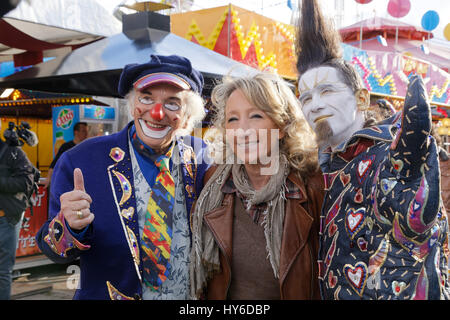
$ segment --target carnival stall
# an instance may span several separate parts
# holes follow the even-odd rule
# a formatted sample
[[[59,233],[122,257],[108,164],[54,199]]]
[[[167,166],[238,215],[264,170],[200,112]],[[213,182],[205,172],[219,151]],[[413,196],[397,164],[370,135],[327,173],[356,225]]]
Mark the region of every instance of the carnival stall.
[[[109,13],[95,1],[85,1],[81,3],[75,0],[33,0],[32,4],[28,1],[21,1],[16,8],[5,15],[0,21],[0,78],[4,79],[31,68],[36,64],[57,61],[78,48],[120,31],[120,22],[111,18]],[[55,149],[61,140],[55,145],[55,134],[64,131],[72,133],[72,127],[68,125],[71,112],[62,112],[67,116],[58,118],[57,109],[81,111],[80,121],[83,121],[83,111],[85,107],[105,108],[107,104],[94,100],[92,96],[83,94],[51,93],[50,88],[40,88],[43,90],[26,90],[18,86],[8,86],[0,90],[0,105],[1,137],[11,123],[17,126],[24,122],[30,125],[30,130],[37,134],[39,141],[38,145],[32,147],[24,143],[22,147],[30,160],[41,172],[41,177],[46,177],[49,166],[53,158]],[[41,183],[37,192],[32,197],[35,206],[26,210],[19,238],[18,248],[16,252],[17,257],[25,258],[38,254],[39,250],[34,240],[36,232],[47,219],[48,190]],[[26,266],[32,266],[31,259],[27,259]],[[100,119],[88,119],[92,122],[98,122]],[[57,124],[67,126],[57,128]],[[20,259],[16,267],[22,264]],[[72,122],[78,119],[72,118]]]
[[[0,112],[1,128],[0,133],[3,137],[4,132],[11,124],[18,125],[27,122],[30,126],[30,130],[37,134],[39,141],[38,146],[31,146],[26,143],[21,147],[35,167],[41,171],[41,176],[45,177],[50,164],[60,145],[65,141],[73,140],[73,127],[76,122],[83,121],[94,124],[109,124],[109,127],[117,128],[115,114],[113,109],[111,114],[111,108],[89,96],[52,94],[48,93],[14,89],[9,96],[0,99]],[[19,242],[17,250],[17,257],[26,257],[40,252],[34,240],[34,236],[41,226],[47,219],[48,190],[40,182],[38,190],[32,197],[33,207],[26,210],[19,238]],[[98,133],[98,130],[91,130],[91,136],[93,132]]]
[[[405,23],[399,20],[409,14],[414,8],[409,0],[388,0],[386,11],[392,18],[383,18],[375,16],[340,29],[342,39],[348,46],[343,45],[347,60],[351,61],[356,65],[374,99],[381,97],[391,101],[395,108],[399,110],[403,104],[404,96],[409,77],[414,74],[420,74],[424,80],[432,110],[432,118],[438,128],[437,133],[442,136],[444,143],[449,151],[450,118],[450,77],[449,73],[450,63],[450,47],[446,41],[450,41],[450,23],[443,30],[443,34],[446,40],[432,41],[434,35],[432,31],[437,29],[440,24],[445,23],[439,16],[439,8],[431,8],[422,15],[420,22],[421,27],[417,27],[419,20],[413,25]],[[373,0],[354,0],[360,5],[366,5]]]
[[[448,72],[450,65],[448,58],[450,54],[450,48],[436,44],[423,41],[433,37],[432,33],[421,28],[391,19],[374,17],[341,29],[340,31],[344,44],[345,59],[353,62],[359,69],[369,91],[375,95],[391,97],[397,109],[401,104],[399,98],[404,96],[410,74],[420,74],[425,80],[430,100],[436,107],[441,117],[447,117],[446,109],[449,105],[450,98],[449,91],[450,78]]]
[[[400,109],[405,95],[409,77],[413,74],[419,74],[423,77],[428,93],[431,104],[436,106],[436,111],[440,113],[442,117],[448,117],[446,109],[450,107],[449,103],[450,99],[450,75],[444,70],[429,62],[414,57],[393,52],[382,52],[376,51],[362,50],[342,43],[344,50],[344,55],[345,59],[352,62],[357,68],[361,75],[368,90],[375,96],[386,97],[392,100],[396,109]]]
[[[183,55],[190,59],[194,67],[202,72],[205,79],[204,94],[207,98],[215,82],[223,76],[231,71],[236,75],[248,74],[257,70],[212,51],[170,33],[170,17],[161,15],[154,12],[139,12],[132,15],[122,17],[123,21],[123,32],[94,42],[70,52],[40,63],[21,71],[0,79],[0,88],[14,88],[21,91],[50,93],[65,99],[60,103],[52,103],[46,124],[48,132],[46,137],[48,149],[45,153],[49,165],[55,148],[60,142],[55,135],[63,129],[69,133],[69,123],[73,124],[77,117],[82,121],[91,122],[101,121],[106,122],[110,121],[115,127],[111,128],[111,132],[121,128],[128,120],[128,114],[125,106],[126,102],[118,96],[117,85],[122,68],[127,64],[140,62],[148,60],[151,54],[160,54],[164,55],[177,54]],[[115,107],[113,111],[108,108],[98,108],[98,104],[94,105],[93,101],[112,101],[109,105]],[[14,101],[8,101],[12,109],[18,102]],[[75,103],[66,103],[67,98]],[[52,139],[56,145],[51,144]],[[80,99],[85,99],[83,104]]]
[[[429,29],[435,26],[428,16],[423,23],[429,30],[422,29],[399,21],[376,17],[356,23],[340,30],[343,40],[342,45],[345,59],[353,63],[363,78],[367,89],[371,92],[372,101],[381,98],[391,101],[397,110],[401,108],[406,90],[409,76],[419,74],[424,78],[430,100],[433,106],[433,118],[437,120],[448,117],[450,93],[449,59],[450,51],[448,47],[436,45],[428,42],[424,45],[423,41],[433,37]],[[262,70],[270,69],[287,79],[295,80],[297,75],[294,40],[295,26],[282,23],[230,4],[231,5],[182,13],[172,14],[172,32],[190,41],[201,45],[233,59]],[[393,15],[398,14],[394,9],[390,9]],[[385,45],[379,44],[384,40],[388,40]]]
[[[171,15],[172,24],[171,31],[177,35],[226,56],[260,70],[271,69],[286,78],[296,80],[296,63],[294,42],[295,30],[294,26],[279,22],[231,4],[226,6],[174,14]]]

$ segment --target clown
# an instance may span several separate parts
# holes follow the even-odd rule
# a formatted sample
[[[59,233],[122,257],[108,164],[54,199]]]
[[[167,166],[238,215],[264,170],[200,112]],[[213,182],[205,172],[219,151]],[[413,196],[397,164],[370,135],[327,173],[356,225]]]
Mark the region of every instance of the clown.
[[[448,246],[448,223],[441,204],[438,160],[435,141],[430,135],[431,125],[431,114],[424,85],[419,75],[411,75],[403,110],[382,123],[376,124],[368,117],[369,95],[359,75],[353,66],[342,59],[339,34],[325,22],[316,0],[304,0],[298,34],[298,45],[299,97],[306,119],[316,133],[320,151],[320,164],[324,174],[326,194],[322,210],[320,234],[321,242],[319,253],[319,275],[322,299],[449,299],[449,287],[447,266]]]
[[[121,131],[112,135],[89,139],[63,154],[56,164],[52,180],[49,219],[41,228],[37,236],[37,241],[41,250],[56,263],[69,263],[79,256],[81,265],[80,285],[75,294],[75,299],[187,299],[189,295],[189,260],[191,231],[189,225],[191,207],[203,185],[203,177],[209,166],[205,154],[205,144],[199,139],[188,135],[196,122],[200,121],[205,115],[202,97],[203,77],[186,58],[178,56],[162,56],[152,55],[148,63],[125,65],[119,81],[119,94],[127,99],[132,121]]]

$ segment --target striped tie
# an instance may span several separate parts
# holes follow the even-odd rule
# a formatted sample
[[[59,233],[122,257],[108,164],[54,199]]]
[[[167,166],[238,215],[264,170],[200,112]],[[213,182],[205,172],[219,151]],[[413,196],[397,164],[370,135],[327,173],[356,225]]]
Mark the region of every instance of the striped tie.
[[[174,204],[174,199],[175,185],[169,169],[169,159],[168,155],[162,155],[156,159],[155,164],[160,171],[156,178],[147,207],[146,216],[142,237],[141,246],[144,253],[142,257],[143,265],[143,276],[144,282],[151,290],[157,290],[168,277],[170,270],[170,251],[172,236],[172,215]]]

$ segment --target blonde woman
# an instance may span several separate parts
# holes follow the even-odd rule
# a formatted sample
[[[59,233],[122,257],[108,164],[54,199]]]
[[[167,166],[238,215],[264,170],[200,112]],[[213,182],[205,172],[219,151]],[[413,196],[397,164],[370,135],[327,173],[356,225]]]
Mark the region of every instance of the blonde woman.
[[[323,197],[323,184],[321,174],[318,170],[317,151],[314,134],[302,115],[297,99],[287,84],[276,75],[263,73],[249,77],[233,79],[227,78],[212,91],[212,102],[218,110],[214,124],[214,138],[211,145],[217,166],[214,173],[207,172],[205,186],[197,201],[192,217],[193,245],[191,256],[191,295],[196,298],[241,300],[246,299],[314,299],[319,298],[317,261],[319,220]]]

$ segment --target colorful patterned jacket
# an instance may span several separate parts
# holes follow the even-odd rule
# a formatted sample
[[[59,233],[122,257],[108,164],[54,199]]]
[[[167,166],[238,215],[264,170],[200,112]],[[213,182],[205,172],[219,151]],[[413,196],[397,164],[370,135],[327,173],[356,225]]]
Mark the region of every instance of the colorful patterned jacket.
[[[36,237],[39,248],[50,258],[57,263],[69,263],[80,257],[81,276],[79,288],[75,294],[74,299],[128,299],[142,296],[141,275],[142,262],[140,252],[140,241],[133,176],[128,139],[128,131],[131,123],[118,133],[107,136],[92,138],[85,141],[63,154],[56,164],[53,175],[49,211],[49,219],[41,228]],[[59,198],[61,194],[73,190],[73,169],[79,167],[83,173],[86,192],[90,195],[93,201],[89,210],[95,214],[95,219],[87,230],[82,244],[70,234],[60,210]],[[202,140],[187,135],[178,141],[182,163],[182,173],[185,190],[185,199],[189,219],[193,202],[203,187],[203,177],[209,165],[205,158],[206,146]]]
[[[322,299],[449,299],[448,266],[448,224],[446,216],[443,212],[440,196],[439,166],[436,143],[430,135],[431,123],[430,107],[426,101],[424,85],[420,77],[411,76],[403,112],[395,116],[390,124],[381,124],[365,128],[355,133],[350,140],[337,148],[333,153],[321,155],[326,188],[327,192],[322,210],[319,258],[319,273]]]

